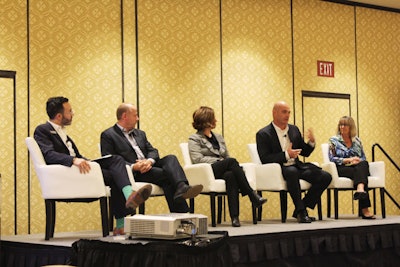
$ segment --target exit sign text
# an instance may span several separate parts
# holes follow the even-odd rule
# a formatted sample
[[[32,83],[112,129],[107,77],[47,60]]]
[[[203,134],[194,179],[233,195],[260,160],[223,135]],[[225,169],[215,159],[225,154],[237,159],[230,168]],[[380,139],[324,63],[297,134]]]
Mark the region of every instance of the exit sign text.
[[[318,76],[329,77],[334,77],[334,62],[322,61],[317,61],[317,70]]]

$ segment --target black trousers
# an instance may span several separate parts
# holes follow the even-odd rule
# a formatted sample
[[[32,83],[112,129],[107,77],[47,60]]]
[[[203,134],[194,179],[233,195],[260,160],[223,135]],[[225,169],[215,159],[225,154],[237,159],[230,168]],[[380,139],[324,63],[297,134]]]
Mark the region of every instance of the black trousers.
[[[126,162],[122,157],[117,155],[113,155],[112,157],[103,159],[96,161],[100,164],[105,182],[105,184],[111,187],[112,212],[115,218],[122,218],[129,214],[133,214],[134,210],[129,208],[129,209],[125,207],[126,199],[122,192],[122,188],[128,185],[131,185],[127,171],[126,166]]]
[[[299,211],[304,210],[308,208],[314,209],[323,192],[328,186],[331,182],[332,178],[330,174],[322,170],[318,166],[313,167],[310,165],[301,168],[295,164],[290,166],[282,166],[282,172],[283,176],[286,181],[288,190],[291,197],[295,206],[294,216]],[[301,197],[301,190],[300,186],[299,179],[303,179],[311,184],[311,188],[307,192],[303,200]]]
[[[180,198],[174,200],[174,196],[176,189],[177,185],[181,182],[188,184],[188,182],[183,170],[176,156],[172,155],[168,155],[155,162],[152,168],[146,173],[134,172],[135,179],[136,181],[152,183],[157,185],[163,188],[170,212],[184,213],[189,212],[189,207],[187,203],[184,199]]]
[[[368,177],[370,174],[369,169],[369,165],[367,161],[362,161],[356,165],[347,166],[343,165],[338,165],[337,168],[339,176],[347,177],[353,180],[355,190],[357,187],[357,185],[361,183],[364,184],[364,189],[367,193],[368,191]],[[359,205],[361,209],[369,207],[371,207],[371,203],[370,201],[369,194],[367,198],[368,199],[360,199],[359,201]]]
[[[231,218],[239,216],[239,190],[243,196],[247,195],[254,190],[250,186],[243,170],[235,158],[228,158],[223,160],[211,164],[215,178],[225,180],[226,186],[226,190],[228,201],[228,205]]]

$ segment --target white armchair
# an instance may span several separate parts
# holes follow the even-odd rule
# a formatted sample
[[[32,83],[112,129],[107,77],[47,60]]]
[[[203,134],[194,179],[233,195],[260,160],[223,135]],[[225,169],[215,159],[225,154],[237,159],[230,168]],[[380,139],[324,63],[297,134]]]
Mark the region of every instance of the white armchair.
[[[332,189],[334,192],[334,207],[335,219],[338,219],[338,192],[348,190],[354,190],[353,180],[347,177],[341,177],[338,175],[337,168],[335,163],[329,160],[329,144],[325,143],[321,144],[323,160],[322,168],[331,174],[332,178],[331,184],[328,186],[327,193],[327,207],[328,217],[330,217],[331,205],[331,198],[330,194]],[[382,214],[382,218],[386,218],[385,209],[385,201],[384,197],[385,187],[385,165],[383,161],[378,161],[376,162],[369,162],[370,174],[368,178],[368,188],[373,190],[373,199],[374,207],[376,207],[376,196],[375,189],[380,188],[380,194]]]
[[[164,192],[162,188],[159,186],[155,184],[143,182],[136,182],[131,168],[129,165],[126,165],[128,176],[132,186],[133,191],[137,191],[142,187],[147,184],[150,184],[152,187],[152,191],[150,197],[160,196],[164,196]],[[139,206],[139,213],[141,214],[145,214],[145,202]],[[109,221],[110,227],[111,231],[112,229],[113,221],[113,217],[111,216]],[[101,154],[102,154],[101,149],[101,145],[99,142],[98,146],[100,153]],[[112,204],[113,203],[109,202],[109,209],[111,212],[111,208]]]
[[[215,197],[218,197],[218,218],[217,222],[221,224],[222,204],[222,196],[226,196],[226,192],[225,181],[222,179],[216,179],[213,172],[211,165],[212,164],[204,163],[193,164],[191,160],[188,147],[188,143],[181,143],[180,146],[184,161],[184,166],[183,168],[190,185],[200,184],[204,185],[201,194],[210,195],[211,214],[212,224],[213,228],[216,226],[215,209]],[[249,184],[253,187],[255,184],[255,173],[253,164],[241,164],[244,170],[249,181]],[[194,212],[194,199],[190,199],[190,204],[191,212]],[[255,208],[253,208],[253,223],[256,224],[257,222],[255,214]]]
[[[282,175],[281,167],[278,163],[274,163],[262,164],[258,154],[256,143],[252,143],[247,145],[248,149],[252,162],[256,164],[255,170],[256,184],[256,189],[261,196],[262,191],[275,192],[279,192],[280,196],[281,222],[286,222],[287,216],[287,187],[286,182]],[[300,186],[302,191],[308,190],[311,186],[311,184],[304,180],[300,179]],[[319,220],[322,220],[322,212],[320,203],[318,203],[318,216]],[[262,215],[262,206],[258,210],[258,220],[261,221]]]
[[[103,238],[109,234],[107,204],[107,187],[105,186],[101,169],[98,163],[94,162],[90,162],[91,170],[88,174],[81,174],[79,170],[76,166],[67,167],[62,165],[47,165],[44,159],[40,149],[36,141],[31,137],[27,137],[25,141],[28,148],[35,171],[39,180],[43,198],[45,199],[46,218],[45,241],[54,237],[55,222],[56,214],[56,202],[91,202],[99,200],[101,212],[102,230]]]

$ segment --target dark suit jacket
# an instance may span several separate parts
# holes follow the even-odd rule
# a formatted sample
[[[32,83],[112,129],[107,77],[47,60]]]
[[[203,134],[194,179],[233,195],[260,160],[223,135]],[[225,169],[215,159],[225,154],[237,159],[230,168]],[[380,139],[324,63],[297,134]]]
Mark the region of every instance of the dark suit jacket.
[[[41,150],[45,160],[47,164],[59,164],[70,167],[73,163],[73,156],[71,156],[67,146],[64,143],[61,138],[53,127],[49,122],[44,123],[36,127],[34,134],[34,138],[37,142]],[[75,149],[76,157],[85,158],[79,153],[78,149],[72,139],[67,136],[67,140],[71,142],[72,146]]]
[[[271,122],[270,124],[265,127],[261,129],[257,132],[256,137],[257,148],[260,159],[263,164],[268,163],[277,163],[282,164],[287,162],[285,155],[285,152],[283,152],[279,141],[277,133]],[[289,128],[288,132],[289,138],[292,144],[292,149],[302,149],[300,155],[305,157],[309,156],[314,149],[310,144],[305,143],[299,130],[297,126],[289,124]],[[296,157],[296,164],[300,167],[304,164]]]
[[[124,158],[128,165],[135,163],[137,159],[137,156],[135,151],[127,139],[124,135],[121,129],[115,124],[115,125],[102,132],[101,137],[101,147],[102,155],[106,155],[108,154],[115,155],[119,155]],[[158,162],[159,159],[158,150],[152,146],[148,140],[144,131],[137,129],[133,129],[134,137],[138,145],[146,158],[151,158]]]

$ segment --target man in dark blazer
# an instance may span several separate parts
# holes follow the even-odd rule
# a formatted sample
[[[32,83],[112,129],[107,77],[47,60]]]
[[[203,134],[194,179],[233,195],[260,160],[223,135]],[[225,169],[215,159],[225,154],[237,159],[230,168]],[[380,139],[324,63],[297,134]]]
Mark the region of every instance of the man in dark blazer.
[[[81,173],[86,173],[90,172],[89,160],[81,155],[77,147],[71,138],[65,133],[65,126],[72,124],[73,112],[71,106],[67,98],[61,96],[49,98],[46,104],[46,110],[49,117],[49,121],[36,127],[34,137],[40,148],[47,164],[59,164],[70,167],[74,165],[78,167]],[[125,162],[121,156],[112,156],[98,161],[101,167],[105,183],[111,187],[112,194],[111,195],[113,205],[113,213],[116,219],[121,219],[121,225],[114,230],[114,234],[123,234],[123,219],[126,215],[134,213],[134,209],[145,201],[151,194],[152,185],[145,185],[136,192],[133,191],[129,180]]]
[[[135,128],[136,124],[139,119],[137,110],[132,104],[123,103],[117,109],[117,123],[101,133],[101,150],[103,155],[109,154],[122,156],[125,160],[127,164],[131,166],[136,181],[153,183],[163,188],[170,211],[182,213],[189,212],[189,207],[184,199],[196,197],[203,189],[203,185],[197,185],[189,186],[184,172],[175,155],[168,155],[162,158],[159,157],[158,150],[152,146],[148,140],[144,131]]]
[[[282,174],[287,183],[287,187],[295,206],[293,217],[297,218],[299,223],[310,223],[316,219],[308,216],[307,208],[313,209],[319,200],[321,195],[330,183],[332,178],[330,174],[322,170],[318,167],[310,163],[303,163],[298,158],[299,155],[307,157],[312,153],[315,147],[315,139],[311,129],[308,130],[307,136],[309,140],[306,144],[297,126],[288,124],[290,113],[290,108],[287,103],[281,101],[274,104],[273,111],[273,122],[258,131],[256,137],[257,148],[260,159],[263,164],[270,163],[279,163],[282,168]],[[301,192],[299,179],[303,179],[312,185],[303,199],[301,197]]]

